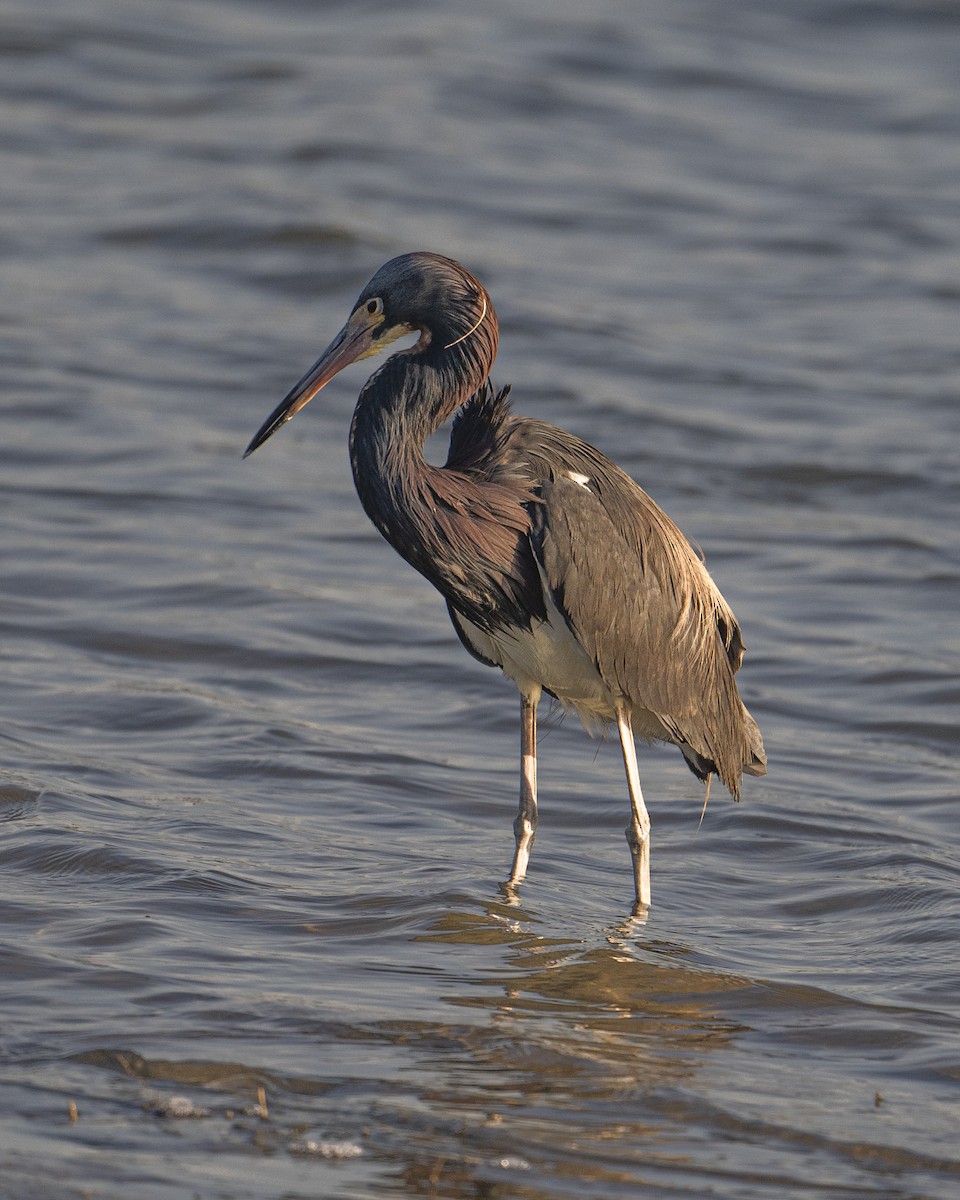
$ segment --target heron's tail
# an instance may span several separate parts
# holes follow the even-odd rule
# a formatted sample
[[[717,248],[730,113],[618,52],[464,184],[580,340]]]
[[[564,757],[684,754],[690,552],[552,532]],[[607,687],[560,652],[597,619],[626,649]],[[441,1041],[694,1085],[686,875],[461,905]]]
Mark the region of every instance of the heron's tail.
[[[725,769],[721,770],[714,758],[698,751],[689,743],[682,741],[677,742],[691,772],[703,782],[712,774],[717,774],[728,787],[735,799],[739,799],[739,783],[743,773],[761,777],[767,773],[767,758],[759,728],[746,707],[741,704],[744,740],[746,744],[744,758],[739,762],[729,756],[717,755],[716,759],[721,759]]]

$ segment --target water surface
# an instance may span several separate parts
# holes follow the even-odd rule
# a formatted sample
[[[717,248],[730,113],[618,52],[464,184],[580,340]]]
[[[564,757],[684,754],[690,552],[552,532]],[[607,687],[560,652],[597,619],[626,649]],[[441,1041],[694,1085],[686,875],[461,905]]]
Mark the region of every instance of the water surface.
[[[37,1198],[477,1196],[771,1198],[954,1197],[960,1187],[960,846],[957,829],[960,386],[960,18],[943,4],[460,3],[45,2],[8,4],[0,21],[0,339],[3,349],[0,846],[0,1195]],[[512,854],[518,704],[508,684],[463,655],[437,596],[379,540],[354,496],[344,440],[364,365],[344,374],[296,422],[246,463],[239,456],[254,430],[341,323],[361,285],[390,255],[422,247],[459,257],[488,284],[502,321],[498,383],[512,382],[517,409],[562,424],[615,456],[697,541],[747,633],[742,692],[764,731],[772,770],[735,805],[715,791],[700,830],[701,793],[673,749],[641,753],[653,827],[654,909],[645,925],[631,919],[626,797],[618,753],[555,715],[542,723],[540,836],[518,906],[497,889]]]

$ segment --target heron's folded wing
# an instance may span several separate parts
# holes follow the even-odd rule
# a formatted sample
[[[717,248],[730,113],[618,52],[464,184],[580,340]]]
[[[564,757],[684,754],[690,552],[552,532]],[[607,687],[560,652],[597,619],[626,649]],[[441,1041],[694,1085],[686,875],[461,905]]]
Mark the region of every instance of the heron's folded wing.
[[[716,763],[723,778],[738,781],[743,762],[750,758],[734,676],[743,650],[735,618],[689,543],[653,500],[611,463],[609,471],[595,461],[542,483],[542,502],[531,509],[531,545],[552,598],[586,652],[592,657],[609,689],[654,714],[673,737]]]

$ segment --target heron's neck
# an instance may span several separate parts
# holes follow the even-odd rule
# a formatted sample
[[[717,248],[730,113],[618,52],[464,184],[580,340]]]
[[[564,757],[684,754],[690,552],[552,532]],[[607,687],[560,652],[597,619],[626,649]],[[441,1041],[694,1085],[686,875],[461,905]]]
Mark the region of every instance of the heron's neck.
[[[448,348],[434,352],[429,345],[424,351],[402,352],[390,358],[362,389],[354,414],[350,434],[350,449],[355,485],[365,511],[389,543],[418,570],[430,577],[432,564],[443,536],[436,512],[439,497],[444,491],[445,470],[426,463],[423,452],[425,442],[483,383],[493,360]]]

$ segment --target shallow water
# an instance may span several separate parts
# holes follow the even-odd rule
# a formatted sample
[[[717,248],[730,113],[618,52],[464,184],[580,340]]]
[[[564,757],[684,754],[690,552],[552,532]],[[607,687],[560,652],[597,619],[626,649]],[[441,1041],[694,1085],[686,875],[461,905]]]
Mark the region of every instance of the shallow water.
[[[960,1189],[960,845],[957,822],[960,385],[960,17],[935,3],[505,3],[345,4],[20,0],[0,15],[0,339],[3,349],[0,803],[0,1193],[5,1197],[638,1197],[954,1197]],[[699,543],[747,633],[742,692],[763,729],[772,768],[735,806],[715,791],[699,831],[700,791],[673,749],[642,751],[641,769],[654,823],[654,907],[645,925],[631,919],[625,792],[616,745],[591,743],[571,720],[542,722],[540,836],[518,906],[498,891],[512,851],[518,704],[505,681],[465,656],[434,593],[381,542],[355,500],[344,443],[362,364],[247,463],[239,455],[265,416],[340,324],[360,287],[384,259],[416,247],[460,257],[490,287],[502,320],[497,382],[512,382],[517,409],[564,425],[618,458]]]

